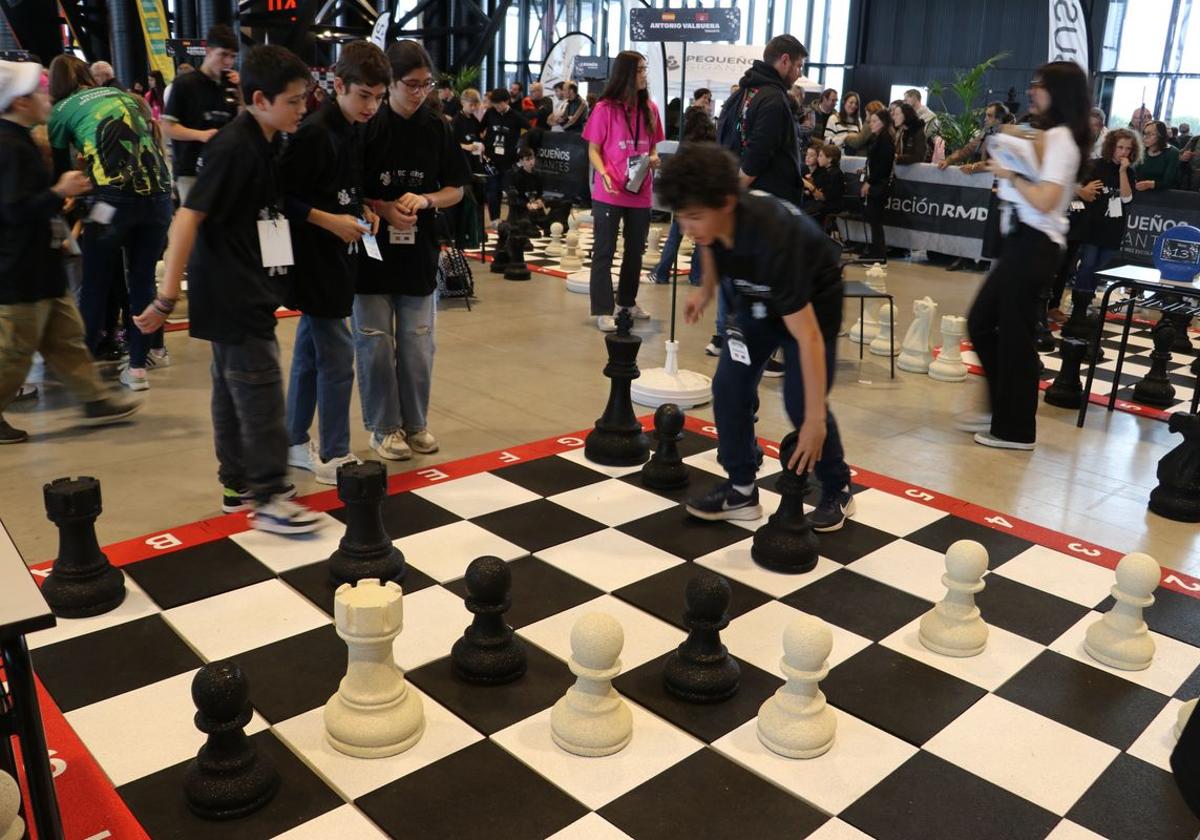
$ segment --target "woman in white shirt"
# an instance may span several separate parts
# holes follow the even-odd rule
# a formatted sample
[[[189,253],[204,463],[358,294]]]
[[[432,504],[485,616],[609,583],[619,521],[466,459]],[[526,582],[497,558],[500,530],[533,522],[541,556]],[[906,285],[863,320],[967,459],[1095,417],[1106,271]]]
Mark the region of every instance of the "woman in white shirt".
[[[990,413],[960,416],[956,424],[961,430],[975,432],[975,442],[991,447],[1026,450],[1035,448],[1039,369],[1035,325],[1040,291],[1051,283],[1060,263],[1068,229],[1067,211],[1092,142],[1089,127],[1090,96],[1084,71],[1074,62],[1053,62],[1040,66],[1030,84],[1031,108],[1039,135],[1029,132],[1029,140],[1039,148],[1040,167],[1034,178],[1008,170],[995,158],[988,160],[988,169],[1015,189],[1015,218],[1006,236],[999,259],[980,290],[968,315],[968,330],[986,376],[990,401]],[[1005,132],[1021,135],[1022,128],[1006,127]]]
[[[835,144],[840,150],[850,134],[862,132],[861,100],[857,92],[849,91],[843,96],[841,109],[836,113],[831,115],[826,123],[825,142]]]

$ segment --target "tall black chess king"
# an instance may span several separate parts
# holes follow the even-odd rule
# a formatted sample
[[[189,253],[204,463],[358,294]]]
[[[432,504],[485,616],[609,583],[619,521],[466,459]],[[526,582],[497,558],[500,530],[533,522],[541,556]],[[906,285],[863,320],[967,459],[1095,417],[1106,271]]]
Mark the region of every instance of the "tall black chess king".
[[[123,602],[126,594],[124,573],[111,565],[99,546],[95,531],[95,522],[102,510],[101,489],[98,480],[92,477],[82,476],[75,479],[61,477],[43,486],[44,502],[48,519],[59,528],[59,550],[51,572],[43,584],[42,593],[54,614],[66,618],[78,618],[99,615],[115,608]]]
[[[1148,506],[1151,511],[1163,517],[1182,522],[1200,522],[1200,415],[1177,413],[1170,415],[1169,431],[1183,435],[1184,440],[1160,460],[1157,470],[1158,486],[1151,491]]]
[[[644,463],[650,455],[648,440],[634,414],[631,396],[631,381],[641,375],[635,360],[642,341],[640,337],[632,334],[632,315],[623,308],[616,317],[617,332],[607,334],[605,338],[608,354],[608,362],[602,373],[611,380],[610,393],[606,408],[585,441],[585,456],[593,462],[608,466],[635,466]]]
[[[407,570],[403,554],[391,543],[382,521],[381,504],[387,492],[387,474],[385,466],[380,461],[368,461],[358,464],[344,464],[337,469],[337,494],[345,505],[346,529],[338,547],[329,558],[330,577],[335,586],[345,583],[355,584],[362,579],[378,579],[382,582],[391,581],[402,582]]]
[[[798,432],[792,431],[781,442],[779,458],[784,468],[780,474],[776,486],[781,498],[777,511],[755,532],[750,554],[754,562],[773,571],[798,574],[811,571],[818,562],[818,541],[803,509],[803,500],[807,490],[807,475],[799,475],[787,467],[798,443]]]

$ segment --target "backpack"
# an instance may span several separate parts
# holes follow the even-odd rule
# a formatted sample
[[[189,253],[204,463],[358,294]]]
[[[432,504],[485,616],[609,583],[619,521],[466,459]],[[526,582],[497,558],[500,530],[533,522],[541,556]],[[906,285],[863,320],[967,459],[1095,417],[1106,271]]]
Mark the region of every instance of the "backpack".
[[[717,144],[740,157],[748,141],[748,132],[746,122],[749,107],[759,88],[741,89],[727,100],[717,125]]]

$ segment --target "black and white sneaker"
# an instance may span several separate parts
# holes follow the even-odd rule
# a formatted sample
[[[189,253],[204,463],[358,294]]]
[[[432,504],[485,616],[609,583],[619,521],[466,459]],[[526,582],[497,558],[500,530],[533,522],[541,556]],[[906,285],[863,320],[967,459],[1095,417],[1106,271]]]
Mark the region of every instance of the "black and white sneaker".
[[[809,520],[814,531],[822,533],[831,532],[839,530],[844,526],[846,520],[856,512],[856,507],[854,498],[848,487],[832,495],[823,494],[817,506],[809,515]]]
[[[762,376],[769,378],[778,378],[783,376],[785,368],[783,362],[777,358],[778,353],[771,356],[766,363],[763,370]]]
[[[21,443],[28,440],[28,434],[26,431],[14,428],[0,415],[0,445]]]
[[[141,403],[137,401],[113,396],[83,404],[83,421],[84,425],[98,426],[111,424],[127,419],[140,409]]]
[[[253,510],[255,498],[247,489],[225,486],[223,490],[221,508],[224,513],[235,513]],[[297,491],[295,485],[289,484],[275,497],[290,500],[296,496]]]
[[[316,512],[276,494],[268,503],[257,505],[251,512],[248,518],[252,527],[259,530],[286,535],[310,533],[324,526],[324,521]]]
[[[684,506],[690,515],[709,521],[729,520],[753,520],[761,518],[762,512],[757,485],[748,496],[738,492],[728,480],[701,496],[689,498]]]
[[[705,354],[712,357],[720,357],[723,346],[723,337],[719,335],[714,334],[709,342],[704,349]]]

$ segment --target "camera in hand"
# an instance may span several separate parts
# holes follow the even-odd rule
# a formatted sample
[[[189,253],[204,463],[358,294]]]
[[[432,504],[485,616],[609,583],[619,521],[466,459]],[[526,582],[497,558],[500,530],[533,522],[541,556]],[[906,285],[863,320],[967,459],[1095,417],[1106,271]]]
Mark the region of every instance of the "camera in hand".
[[[239,100],[237,87],[233,82],[231,78],[231,71],[224,69],[221,73],[221,85],[224,96],[225,102],[231,106],[236,107],[239,105]]]

